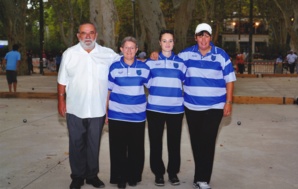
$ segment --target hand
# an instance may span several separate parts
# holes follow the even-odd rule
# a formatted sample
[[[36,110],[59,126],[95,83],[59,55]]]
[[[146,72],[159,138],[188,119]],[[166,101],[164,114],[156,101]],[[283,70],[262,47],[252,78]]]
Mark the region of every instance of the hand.
[[[59,114],[63,117],[65,117],[66,113],[66,104],[64,100],[58,100],[58,110]]]
[[[222,115],[226,116],[230,116],[232,112],[232,104],[230,103],[226,103],[224,107],[224,113],[223,111],[224,114]]]

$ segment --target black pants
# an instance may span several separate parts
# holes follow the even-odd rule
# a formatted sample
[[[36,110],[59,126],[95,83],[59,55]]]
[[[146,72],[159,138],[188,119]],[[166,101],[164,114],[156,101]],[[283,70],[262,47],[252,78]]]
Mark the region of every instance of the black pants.
[[[28,61],[28,74],[31,75],[29,74],[33,73],[33,66],[32,61]]]
[[[245,69],[245,67],[243,63],[238,63],[238,70],[240,74],[243,74]]]
[[[289,63],[289,69],[291,74],[293,74],[295,69],[295,63],[291,63],[290,65]]]
[[[69,134],[69,158],[71,170],[71,179],[80,179],[91,178],[96,177],[99,172],[99,150],[101,135],[105,117],[91,118],[82,119],[71,114],[67,114],[67,123]]]
[[[218,130],[223,114],[223,109],[212,109],[204,111],[195,111],[185,108],[185,112],[188,125],[191,142],[192,149],[195,163],[195,169],[194,182],[201,181],[210,182],[213,166],[214,157],[215,151],[215,146]]]
[[[110,173],[110,183],[115,184],[119,182],[140,182],[142,179],[142,175],[144,164],[144,146],[145,126],[145,122],[128,122],[112,120],[109,119],[109,133],[110,155],[111,170]]]
[[[153,173],[157,176],[161,176],[165,174],[165,166],[162,159],[163,136],[164,126],[166,123],[167,127],[167,136],[168,158],[168,162],[167,171],[169,175],[173,175],[177,174],[180,170],[181,157],[180,152],[181,140],[181,136],[182,122],[184,113],[178,114],[167,114],[150,111],[147,111],[147,116],[148,128],[150,143],[150,166]]]

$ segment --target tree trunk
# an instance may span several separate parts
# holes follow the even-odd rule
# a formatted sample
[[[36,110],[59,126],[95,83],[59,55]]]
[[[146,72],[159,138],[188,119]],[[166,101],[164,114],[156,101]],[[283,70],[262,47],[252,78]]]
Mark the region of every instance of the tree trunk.
[[[298,30],[297,32],[298,24],[298,20],[297,22],[298,14],[298,3],[295,1],[288,0],[284,1],[274,0],[275,3],[282,13],[283,18],[285,21],[285,27],[290,37],[290,48],[296,51],[298,50]],[[292,17],[294,17],[294,22],[293,22],[289,19]]]
[[[18,44],[20,48],[19,47],[19,51],[21,54],[21,64],[18,70],[18,74],[22,75],[28,73],[26,60],[25,31],[25,24],[27,5],[27,1],[21,0],[17,0],[11,1],[5,0],[7,1],[1,1],[0,4],[1,8],[2,6],[1,15],[2,21],[5,28],[6,33],[8,40],[8,44],[10,51],[12,48],[13,44]]]
[[[176,53],[177,53],[185,48],[187,43],[187,34],[189,26],[192,20],[192,16],[194,9],[195,11],[196,0],[180,0],[182,1],[173,0],[173,4],[175,9],[176,9],[174,18],[175,20],[174,26],[175,36],[175,49]]]
[[[116,52],[117,50],[118,33],[119,31],[117,26],[119,21],[118,16],[115,5],[113,0],[98,1],[96,0],[90,0],[90,19],[96,26],[98,34],[98,39],[100,44],[108,47],[114,49]]]
[[[145,0],[147,1],[141,0],[137,0],[138,4],[139,2],[139,6],[140,12],[143,14],[140,14],[140,21],[144,27],[144,29],[146,32],[146,40],[144,40],[148,42],[148,53],[159,50],[159,42],[158,44],[159,38],[159,34],[161,30],[166,28],[166,25],[163,14],[159,6],[160,0]]]

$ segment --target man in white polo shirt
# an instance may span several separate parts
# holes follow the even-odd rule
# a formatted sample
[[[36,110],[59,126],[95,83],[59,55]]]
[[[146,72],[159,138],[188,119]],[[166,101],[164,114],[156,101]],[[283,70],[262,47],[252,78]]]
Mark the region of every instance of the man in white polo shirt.
[[[71,170],[71,175],[72,181],[70,185],[70,189],[80,189],[86,178],[86,183],[92,185],[96,188],[102,188],[106,185],[98,178],[99,168],[99,150],[101,134],[105,119],[106,109],[106,105],[108,90],[108,74],[110,65],[115,61],[119,60],[120,56],[111,49],[97,45],[96,40],[98,34],[95,27],[92,23],[84,23],[80,25],[78,35],[79,43],[67,49],[63,54],[58,76],[58,111],[61,116],[66,117],[69,134],[69,158]]]
[[[287,61],[289,65],[290,73],[293,74],[294,72],[295,67],[295,63],[298,57],[297,56],[292,49],[290,52],[286,57]]]

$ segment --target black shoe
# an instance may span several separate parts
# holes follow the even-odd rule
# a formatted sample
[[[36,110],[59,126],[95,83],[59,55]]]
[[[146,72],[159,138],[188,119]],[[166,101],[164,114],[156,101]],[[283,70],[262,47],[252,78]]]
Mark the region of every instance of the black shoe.
[[[93,177],[95,178],[87,179],[86,178],[86,183],[91,185],[96,188],[104,188],[105,186],[105,184],[97,177]]]
[[[84,180],[82,179],[73,179],[70,185],[70,189],[81,189],[81,186],[85,185],[84,184]]]
[[[137,182],[133,181],[129,181],[128,184],[129,186],[134,187],[137,185]]]
[[[126,187],[126,182],[119,182],[117,185],[119,189],[125,189]]]
[[[158,186],[164,186],[164,180],[163,176],[156,176],[155,179],[155,185]]]
[[[171,184],[172,185],[176,186],[174,185],[180,185],[180,182],[178,177],[176,176],[178,175],[169,175],[169,181]]]

